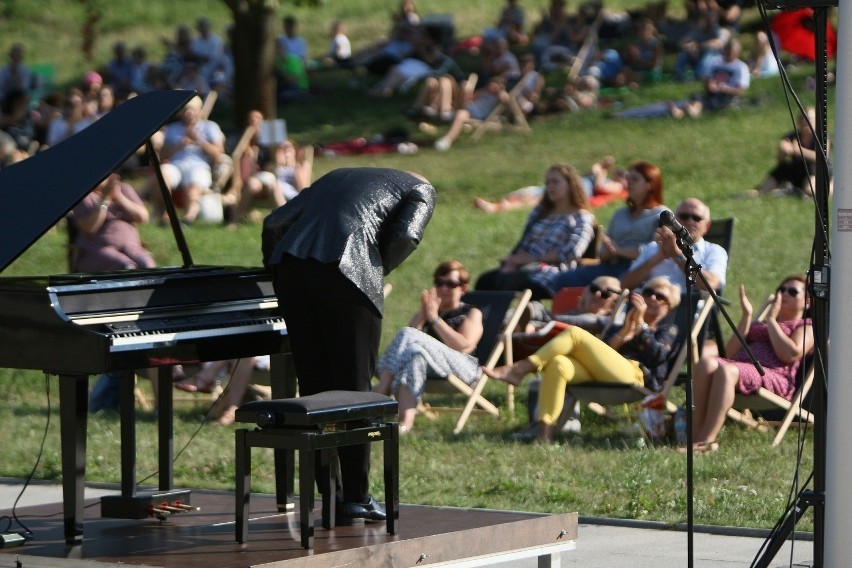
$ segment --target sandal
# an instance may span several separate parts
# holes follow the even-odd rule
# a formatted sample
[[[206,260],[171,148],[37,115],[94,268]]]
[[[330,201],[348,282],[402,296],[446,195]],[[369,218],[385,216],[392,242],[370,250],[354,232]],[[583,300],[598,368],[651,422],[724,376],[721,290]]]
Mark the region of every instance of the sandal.
[[[718,451],[720,448],[719,443],[715,441],[708,442],[698,442],[693,445],[693,453],[710,453]],[[679,446],[677,449],[678,453],[685,454],[688,452],[687,446]]]
[[[719,446],[718,442],[714,441],[710,441],[708,442],[701,442],[696,445],[695,449],[695,453],[710,453],[715,452],[719,450]]]
[[[212,393],[217,385],[218,381],[215,379],[208,379],[195,374],[194,376],[183,379],[174,383],[174,387],[180,390],[191,393]]]

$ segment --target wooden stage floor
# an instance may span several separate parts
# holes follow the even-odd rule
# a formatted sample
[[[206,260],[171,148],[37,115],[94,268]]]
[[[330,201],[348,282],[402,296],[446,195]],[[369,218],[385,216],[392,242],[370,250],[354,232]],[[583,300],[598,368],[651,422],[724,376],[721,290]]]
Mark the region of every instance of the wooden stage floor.
[[[222,568],[255,566],[291,568],[309,568],[347,565],[365,567],[423,566],[466,558],[543,547],[572,548],[577,536],[577,513],[558,515],[401,505],[398,535],[388,535],[384,523],[316,530],[314,551],[301,549],[297,512],[277,513],[273,495],[252,494],[248,542],[242,545],[235,542],[234,493],[192,490],[191,501],[200,511],[172,515],[162,523],[154,519],[132,520],[101,518],[99,500],[87,500],[83,543],[74,547],[64,544],[61,503],[18,508],[16,515],[34,534],[34,539],[21,546],[0,549],[0,568],[13,567],[17,558],[23,567],[62,566],[77,567],[100,566],[104,563],[175,568]]]

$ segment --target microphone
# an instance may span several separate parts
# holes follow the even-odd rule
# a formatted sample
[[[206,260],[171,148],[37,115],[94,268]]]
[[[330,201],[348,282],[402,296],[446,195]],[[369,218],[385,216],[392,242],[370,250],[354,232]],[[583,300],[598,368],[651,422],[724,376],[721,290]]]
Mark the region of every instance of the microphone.
[[[659,220],[659,226],[665,226],[671,229],[677,238],[681,239],[686,245],[693,245],[694,241],[688,230],[679,222],[675,218],[674,214],[670,210],[666,209],[660,213]]]

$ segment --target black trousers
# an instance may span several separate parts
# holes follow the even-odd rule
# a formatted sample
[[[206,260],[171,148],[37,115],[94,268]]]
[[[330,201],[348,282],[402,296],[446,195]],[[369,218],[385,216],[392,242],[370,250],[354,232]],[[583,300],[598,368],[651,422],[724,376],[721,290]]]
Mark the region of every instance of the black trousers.
[[[336,265],[287,256],[276,266],[274,285],[280,309],[286,323],[300,392],[303,396],[331,390],[345,390],[364,391],[370,390],[381,336],[381,315],[371,301],[350,281],[341,274]],[[343,501],[366,502],[369,497],[370,444],[339,448]],[[317,479],[320,491],[324,492],[322,480],[328,478],[318,469]]]

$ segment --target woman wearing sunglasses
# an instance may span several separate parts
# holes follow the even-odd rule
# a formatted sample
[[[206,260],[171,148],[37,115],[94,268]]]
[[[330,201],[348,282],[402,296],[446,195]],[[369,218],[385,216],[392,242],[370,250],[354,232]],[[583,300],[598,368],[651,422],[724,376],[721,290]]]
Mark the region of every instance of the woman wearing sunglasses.
[[[784,279],[776,291],[763,321],[752,322],[753,307],[741,283],[740,296],[742,315],[737,327],[765,371],[765,375],[761,377],[734,335],[727,344],[728,359],[712,356],[702,357],[696,365],[694,377],[694,451],[702,452],[715,451],[719,447],[716,438],[724,423],[727,412],[732,406],[736,392],[750,394],[762,387],[789,400],[796,389],[796,376],[803,358],[813,347],[813,331],[810,318],[803,317],[809,302],[806,296],[806,278],[802,275],[791,275]]]
[[[665,318],[680,302],[680,289],[663,276],[649,281],[642,290],[631,292],[630,309],[622,326],[610,331],[603,340],[576,326],[569,327],[532,355],[513,364],[482,371],[489,376],[517,386],[528,373],[541,372],[538,441],[551,441],[555,433],[555,426],[563,407],[567,385],[594,382],[603,382],[644,385],[652,390],[659,390],[667,370],[667,364],[678,329]]]
[[[412,316],[408,326],[398,332],[378,362],[376,370],[380,381],[372,391],[396,397],[399,407],[400,433],[407,433],[413,428],[418,403],[422,396],[426,380],[430,378],[443,378],[452,374],[470,385],[480,377],[479,361],[470,354],[474,351],[483,333],[483,320],[481,311],[476,307],[461,302],[461,297],[468,290],[469,273],[462,263],[451,259],[440,264],[434,272],[434,287],[422,292],[420,309]]]

